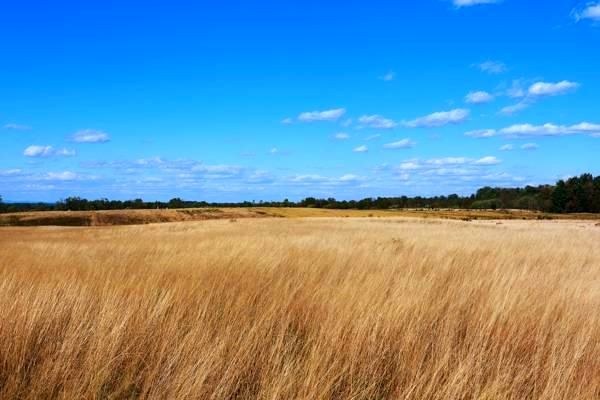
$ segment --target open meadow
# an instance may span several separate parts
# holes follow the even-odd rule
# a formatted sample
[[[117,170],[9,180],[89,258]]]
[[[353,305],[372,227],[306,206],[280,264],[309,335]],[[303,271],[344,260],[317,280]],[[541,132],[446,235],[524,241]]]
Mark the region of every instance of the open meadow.
[[[0,227],[0,399],[82,398],[117,399],[145,398],[199,399],[600,399],[600,228],[595,221],[460,221],[396,218],[254,218],[106,227]]]

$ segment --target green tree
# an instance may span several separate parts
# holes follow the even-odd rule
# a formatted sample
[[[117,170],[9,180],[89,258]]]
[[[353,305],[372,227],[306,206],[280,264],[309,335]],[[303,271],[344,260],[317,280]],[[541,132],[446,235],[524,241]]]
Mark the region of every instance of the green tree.
[[[552,194],[552,212],[562,213],[566,211],[566,207],[568,200],[568,192],[566,183],[562,180],[559,180],[557,183],[555,188]]]
[[[184,201],[179,198],[174,198],[170,200],[168,204],[168,208],[183,208],[184,206]]]

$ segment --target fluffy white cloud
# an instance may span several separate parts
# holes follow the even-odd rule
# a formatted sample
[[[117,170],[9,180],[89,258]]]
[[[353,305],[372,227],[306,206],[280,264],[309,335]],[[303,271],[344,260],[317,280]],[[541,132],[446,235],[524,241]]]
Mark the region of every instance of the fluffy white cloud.
[[[420,168],[421,166],[419,162],[417,161],[408,161],[400,164],[399,169],[405,171],[416,170]]]
[[[9,123],[5,125],[4,124],[4,129],[13,130],[24,131],[29,130],[32,128],[30,126],[17,124],[15,123]]]
[[[197,173],[211,177],[222,178],[228,177],[239,176],[242,172],[242,168],[238,166],[228,165],[208,165],[200,164],[191,168],[191,172]]]
[[[357,182],[363,179],[361,177],[353,174],[346,174],[340,177],[328,177],[316,174],[306,174],[302,175],[296,175],[289,178],[289,181],[296,184],[320,184],[330,186],[345,185]]]
[[[597,135],[600,134],[600,124],[596,124],[585,122],[584,122],[570,126],[570,129],[576,133],[589,133],[593,135]]]
[[[72,140],[79,143],[104,143],[110,141],[110,138],[108,134],[102,131],[91,129],[87,129],[76,132],[72,137]]]
[[[280,122],[285,125],[289,125],[293,123],[293,119],[291,118],[285,118]]]
[[[393,169],[394,173],[402,177],[406,180],[417,174],[419,182],[428,181],[437,177],[453,177],[462,180],[473,180],[478,179],[489,173],[489,169],[501,163],[501,160],[493,156],[487,156],[479,158],[459,157],[446,157],[422,160],[418,159],[406,160]]]
[[[54,150],[52,146],[47,146],[31,145],[24,150],[23,155],[27,157],[48,157],[54,154]]]
[[[460,165],[468,163],[471,159],[464,157],[443,157],[445,158],[441,158],[431,159],[424,162],[427,164],[439,166],[456,165]]]
[[[359,122],[363,128],[384,129],[391,129],[399,125],[394,121],[390,119],[384,117],[380,115],[364,115],[359,118]]]
[[[528,100],[524,100],[512,105],[510,105],[502,108],[500,111],[501,114],[510,115],[517,113],[526,109],[532,104],[532,102]]]
[[[459,8],[485,4],[495,4],[501,2],[501,0],[453,0],[453,4],[457,7]]]
[[[411,128],[424,127],[428,128],[441,127],[450,124],[458,124],[467,120],[470,114],[470,111],[466,109],[455,109],[450,111],[436,112],[429,115],[405,122],[404,125]]]
[[[358,153],[364,153],[368,152],[368,147],[364,145],[362,145],[353,149],[353,152]]]
[[[543,125],[521,124],[518,124],[507,127],[500,130],[500,134],[508,136],[520,137],[535,136],[562,136],[577,133],[571,127],[547,123]]]
[[[386,144],[382,147],[389,149],[402,149],[413,148],[416,144],[415,142],[407,138],[408,139],[403,139],[398,141]]]
[[[69,171],[64,171],[62,172],[49,172],[45,175],[43,179],[45,180],[54,181],[72,181],[80,179],[79,175],[73,172]]]
[[[538,145],[534,143],[527,143],[522,145],[519,147],[523,150],[535,150],[539,148],[539,145]]]
[[[491,74],[499,74],[503,73],[507,71],[507,68],[505,64],[501,62],[495,61],[486,61],[476,65],[482,72],[485,72]]]
[[[474,162],[475,165],[496,165],[501,163],[501,160],[493,156],[487,156],[479,159],[475,161]]]
[[[0,173],[0,177],[15,177],[22,176],[24,173],[24,171],[20,169],[10,169],[8,170],[1,170]]]
[[[314,182],[323,182],[329,179],[325,177],[320,175],[314,174],[307,174],[305,175],[297,175],[291,178],[292,183],[293,182],[299,183]]]
[[[71,157],[76,155],[76,151],[72,149],[68,149],[64,148],[62,149],[58,150],[54,153],[58,156]]]
[[[470,104],[483,104],[488,103],[494,100],[494,96],[487,92],[483,91],[475,91],[467,94],[464,101]]]
[[[581,21],[579,20],[587,19],[595,21],[600,21],[600,2],[589,2],[583,4],[577,8],[572,11],[572,15],[576,21]]]
[[[336,121],[343,116],[347,111],[343,108],[337,108],[339,109],[334,109],[322,111],[303,112],[298,116],[298,120],[304,122],[327,121]]]
[[[352,174],[348,174],[344,175],[337,179],[341,182],[354,182],[360,180],[360,177],[356,175]]]
[[[504,144],[506,145],[502,145],[499,149],[501,151],[510,151],[514,149],[514,145],[510,144]]]
[[[565,80],[557,82],[535,82],[525,89],[521,80],[513,81],[512,87],[505,91],[505,95],[512,98],[518,98],[522,99],[518,103],[504,107],[500,111],[501,114],[512,115],[524,110],[534,104],[540,99],[546,97],[563,95],[571,93],[581,86],[579,83]]]
[[[558,82],[554,83],[550,82],[539,82],[535,83],[528,88],[528,93],[533,96],[552,96],[563,95],[571,92],[577,89],[580,85],[579,83],[565,80]]]
[[[348,140],[350,137],[350,135],[344,132],[339,132],[334,135],[334,138],[337,140]]]
[[[497,132],[496,130],[492,129],[486,129],[484,130],[478,130],[466,132],[465,135],[466,136],[477,138],[486,138],[496,136]]]
[[[42,157],[59,156],[68,157],[75,156],[76,154],[75,150],[68,149],[64,148],[62,149],[56,150],[51,146],[43,146],[33,145],[28,147],[24,150],[23,155],[29,157]]]
[[[465,135],[478,138],[487,138],[496,136],[521,137],[562,136],[580,134],[586,134],[592,136],[600,135],[600,124],[595,124],[587,122],[571,125],[558,125],[547,123],[542,125],[524,124],[517,124],[498,130],[492,129],[467,132]]]

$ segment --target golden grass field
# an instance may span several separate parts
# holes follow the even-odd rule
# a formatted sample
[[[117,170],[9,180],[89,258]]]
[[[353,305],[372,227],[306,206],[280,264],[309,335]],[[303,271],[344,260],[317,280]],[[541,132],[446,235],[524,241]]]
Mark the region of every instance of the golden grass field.
[[[0,399],[595,399],[600,399],[600,228],[595,221],[457,221],[433,219],[351,218],[244,218],[128,226],[88,227],[0,227]]]
[[[97,211],[59,211],[6,213],[0,214],[0,226],[97,226],[128,225],[171,222],[194,221],[213,219],[257,218],[274,217],[283,218],[330,217],[354,217],[358,218],[385,217],[403,217],[470,220],[485,220],[498,219],[507,220],[520,219],[527,220],[564,219],[589,220],[598,219],[598,215],[590,214],[554,214],[517,210],[418,209],[378,210],[349,210],[304,208],[283,208],[254,207],[250,208],[211,208],[177,209],[121,210]]]

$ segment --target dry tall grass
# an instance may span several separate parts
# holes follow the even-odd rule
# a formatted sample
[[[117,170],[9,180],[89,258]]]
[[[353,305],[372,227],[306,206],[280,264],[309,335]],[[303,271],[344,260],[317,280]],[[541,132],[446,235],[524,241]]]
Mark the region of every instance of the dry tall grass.
[[[52,398],[289,399],[600,399],[600,229],[592,223],[525,222],[477,223],[372,219],[260,219],[231,222],[227,220],[108,228],[0,228],[0,398],[39,399]]]

